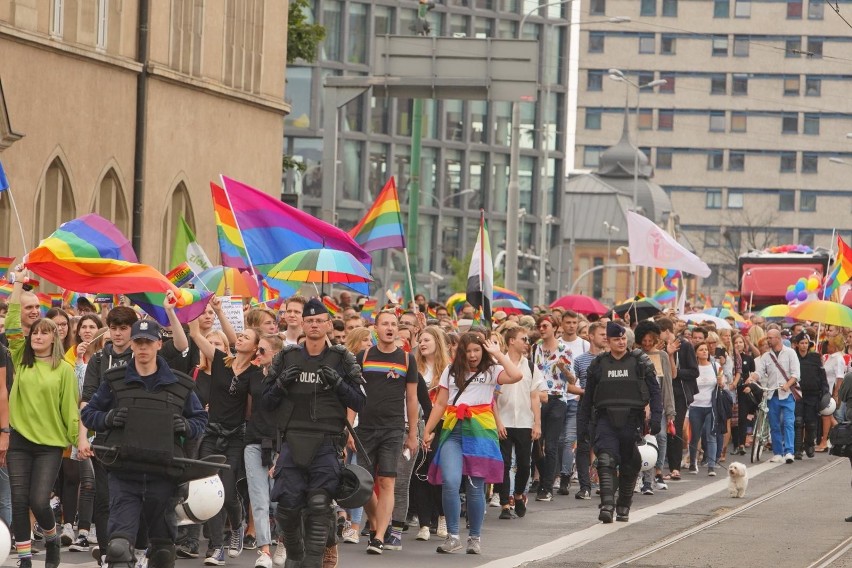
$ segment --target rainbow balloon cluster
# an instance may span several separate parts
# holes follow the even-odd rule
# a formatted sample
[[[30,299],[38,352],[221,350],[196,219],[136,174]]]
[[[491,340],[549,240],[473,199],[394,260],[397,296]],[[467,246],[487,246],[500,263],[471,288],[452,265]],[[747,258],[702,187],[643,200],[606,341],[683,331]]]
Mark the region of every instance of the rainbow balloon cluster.
[[[787,291],[785,297],[788,303],[796,301],[803,302],[809,299],[818,299],[818,294],[821,287],[821,282],[815,275],[808,278],[802,277],[794,284],[787,287]]]
[[[809,254],[814,252],[812,248],[808,246],[800,244],[789,244],[785,245],[782,245],[765,248],[765,252],[770,253],[789,253],[791,252],[805,254]]]

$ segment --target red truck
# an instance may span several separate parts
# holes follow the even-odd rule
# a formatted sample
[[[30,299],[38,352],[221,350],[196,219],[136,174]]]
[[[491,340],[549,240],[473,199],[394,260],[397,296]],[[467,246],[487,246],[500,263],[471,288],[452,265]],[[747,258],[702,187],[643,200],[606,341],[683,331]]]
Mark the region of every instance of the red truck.
[[[799,245],[789,245],[763,250],[753,250],[741,255],[738,260],[738,272],[740,287],[740,311],[756,311],[773,304],[787,304],[785,297],[788,285],[796,283],[799,278],[814,276],[822,280],[827,272],[830,258],[828,251],[819,247],[815,250]]]

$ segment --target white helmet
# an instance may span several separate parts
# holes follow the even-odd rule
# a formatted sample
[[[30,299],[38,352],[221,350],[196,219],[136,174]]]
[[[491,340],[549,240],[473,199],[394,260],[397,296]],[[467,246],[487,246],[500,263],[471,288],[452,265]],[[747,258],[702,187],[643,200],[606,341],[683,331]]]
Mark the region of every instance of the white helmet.
[[[647,471],[653,468],[658,458],[658,444],[655,436],[649,434],[644,437],[643,442],[637,446],[641,460],[641,464],[640,471]]]
[[[10,531],[4,522],[0,521],[0,564],[5,562],[9,554],[12,545],[12,541]]]
[[[182,526],[205,522],[217,514],[224,504],[224,487],[218,475],[214,475],[209,477],[193,480],[180,486],[179,491],[180,500],[174,509],[177,517],[177,525]]]
[[[819,411],[820,415],[825,416],[833,415],[837,408],[835,399],[830,397],[828,402],[826,406]]]

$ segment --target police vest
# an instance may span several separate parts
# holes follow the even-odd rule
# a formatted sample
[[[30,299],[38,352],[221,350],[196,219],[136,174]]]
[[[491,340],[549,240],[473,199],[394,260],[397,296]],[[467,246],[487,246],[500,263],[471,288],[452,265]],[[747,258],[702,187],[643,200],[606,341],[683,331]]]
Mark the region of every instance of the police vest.
[[[174,383],[162,386],[153,392],[148,392],[141,383],[135,381],[130,383],[125,380],[127,369],[120,367],[109,371],[103,379],[108,382],[114,398],[114,408],[129,408],[126,426],[98,434],[95,444],[116,449],[108,451],[100,451],[98,456],[108,471],[155,474],[178,478],[183,472],[184,466],[176,464],[171,459],[185,457],[180,437],[174,434],[173,415],[182,415],[186,399],[192,392],[194,384],[190,377],[178,371],[172,371],[178,380]]]
[[[801,378],[800,376],[799,387],[803,394],[820,394],[822,389],[822,377],[826,375],[819,355],[813,352],[809,352],[803,357],[799,356],[800,370]]]
[[[629,352],[619,360],[615,360],[611,355],[607,354],[599,358],[600,370],[600,376],[594,394],[593,405],[598,409],[620,408],[635,409],[644,409],[650,400],[650,394],[644,379],[639,372],[639,360],[636,354]]]
[[[287,387],[288,394],[285,400],[292,410],[288,412],[277,412],[277,423],[279,431],[294,431],[323,432],[331,434],[339,434],[344,430],[347,419],[346,409],[332,389],[327,389],[319,374],[319,368],[324,365],[340,372],[340,367],[343,357],[341,353],[328,350],[320,357],[313,358],[307,357],[303,346],[284,353],[282,369],[286,370],[295,366],[301,369],[301,376]]]

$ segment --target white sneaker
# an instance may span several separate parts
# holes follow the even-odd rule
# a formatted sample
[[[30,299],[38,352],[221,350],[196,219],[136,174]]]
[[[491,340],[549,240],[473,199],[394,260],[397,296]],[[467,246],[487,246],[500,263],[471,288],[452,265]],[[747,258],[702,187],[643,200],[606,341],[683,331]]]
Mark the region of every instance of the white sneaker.
[[[438,524],[437,529],[436,535],[440,538],[447,538],[448,534],[447,528],[446,517],[444,516],[439,516]]]
[[[75,535],[71,524],[66,522],[62,527],[60,538],[61,546],[69,546],[73,543],[75,539]]]
[[[286,558],[286,551],[282,542],[278,542],[275,548],[272,559],[273,563],[277,566],[281,566],[285,564]]]
[[[428,526],[425,526],[420,528],[416,537],[416,540],[421,541],[429,541],[431,536],[430,530]]]
[[[500,501],[500,497],[498,493],[494,493],[491,498],[489,502],[489,506],[492,507],[499,507],[501,506]]]
[[[642,488],[642,481],[641,476],[638,476],[634,488],[634,493],[640,493]]]
[[[345,530],[342,535],[342,539],[344,543],[359,544],[360,540],[359,532],[350,527]]]
[[[790,453],[787,453],[784,457],[784,459],[788,465],[794,463],[794,455]]]
[[[261,550],[258,550],[258,557],[255,563],[255,568],[272,568],[273,564],[273,559],[266,553]]]
[[[769,460],[770,462],[771,463],[781,463],[785,460],[784,459],[781,455],[775,455]]]

